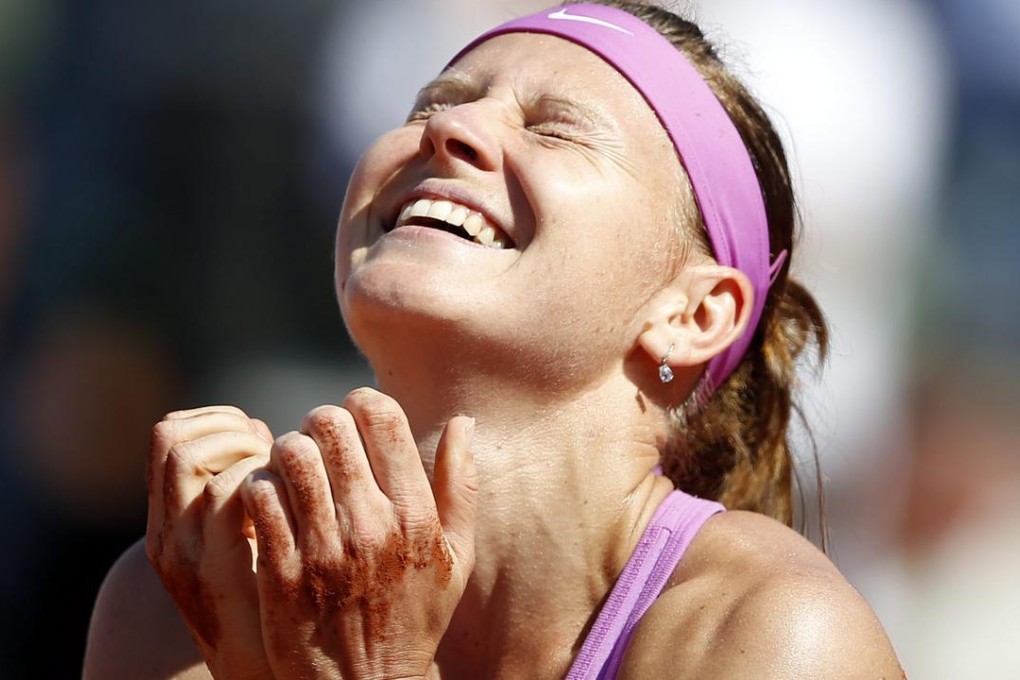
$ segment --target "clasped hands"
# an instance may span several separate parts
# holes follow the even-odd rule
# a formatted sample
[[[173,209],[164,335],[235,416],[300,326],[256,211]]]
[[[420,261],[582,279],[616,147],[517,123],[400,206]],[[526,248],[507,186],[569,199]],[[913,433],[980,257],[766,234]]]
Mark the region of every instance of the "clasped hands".
[[[470,451],[473,419],[458,416],[450,420],[440,437],[431,484],[404,414],[394,399],[365,387],[349,394],[342,407],[322,406],[305,415],[300,429],[273,440],[267,425],[230,406],[209,407],[169,414],[154,427],[149,466],[149,511],[146,541],[147,555],[185,620],[214,678],[405,678],[426,676],[473,567],[477,477]]]

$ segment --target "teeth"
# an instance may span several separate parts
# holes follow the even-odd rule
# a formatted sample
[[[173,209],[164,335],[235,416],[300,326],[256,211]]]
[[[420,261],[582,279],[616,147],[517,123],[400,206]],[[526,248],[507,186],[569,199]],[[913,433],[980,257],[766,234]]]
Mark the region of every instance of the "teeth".
[[[452,203],[448,201],[434,201],[428,212],[428,217],[444,221],[446,221],[454,207]]]
[[[433,202],[427,199],[420,199],[414,203],[411,209],[409,216],[413,217],[426,216]]]
[[[484,225],[484,220],[480,214],[472,212],[465,220],[463,224],[463,227],[467,233],[473,237],[477,237]]]
[[[487,246],[491,246],[493,243],[495,231],[491,226],[485,226],[480,230],[475,239],[483,245]]]
[[[473,211],[466,207],[447,200],[432,200],[423,198],[407,204],[401,211],[396,223],[397,226],[403,226],[416,217],[427,217],[443,221],[454,226],[461,227],[475,242],[490,248],[503,249],[509,244],[505,235],[488,222],[481,213]]]
[[[462,226],[470,211],[466,207],[460,206],[455,206],[447,218],[445,218],[447,222],[456,226]]]

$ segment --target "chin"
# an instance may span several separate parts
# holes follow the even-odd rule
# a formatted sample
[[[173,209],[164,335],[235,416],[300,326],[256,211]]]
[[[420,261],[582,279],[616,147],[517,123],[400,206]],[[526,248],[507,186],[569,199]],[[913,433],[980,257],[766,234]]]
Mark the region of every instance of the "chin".
[[[436,275],[434,270],[377,263],[370,266],[361,267],[337,288],[342,316],[354,341],[369,356],[368,349],[379,342],[388,343],[418,342],[431,338],[450,341],[467,329],[459,328],[464,320],[472,318],[470,307],[459,288],[436,280]]]

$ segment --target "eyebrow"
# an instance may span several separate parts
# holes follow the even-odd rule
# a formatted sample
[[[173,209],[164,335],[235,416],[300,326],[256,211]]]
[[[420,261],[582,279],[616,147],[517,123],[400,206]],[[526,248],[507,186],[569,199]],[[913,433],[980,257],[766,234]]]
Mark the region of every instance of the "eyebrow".
[[[416,95],[415,102],[431,100],[454,99],[465,99],[477,94],[479,88],[469,80],[467,76],[453,71],[447,71],[421,88]]]

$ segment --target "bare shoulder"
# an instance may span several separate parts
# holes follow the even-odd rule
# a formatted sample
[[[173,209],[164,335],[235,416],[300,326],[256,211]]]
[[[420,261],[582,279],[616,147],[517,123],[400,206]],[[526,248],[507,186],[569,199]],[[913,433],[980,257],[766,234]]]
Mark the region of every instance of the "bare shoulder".
[[[186,680],[210,677],[184,623],[148,561],[141,540],[128,549],[110,570],[99,592],[90,624],[83,674],[83,678],[119,678],[158,679],[175,678]]]
[[[870,607],[822,553],[792,529],[759,514],[731,511],[717,516],[701,530],[663,594],[648,611],[636,629],[624,659],[620,677],[728,678],[899,679],[904,677],[891,643]]]

